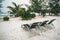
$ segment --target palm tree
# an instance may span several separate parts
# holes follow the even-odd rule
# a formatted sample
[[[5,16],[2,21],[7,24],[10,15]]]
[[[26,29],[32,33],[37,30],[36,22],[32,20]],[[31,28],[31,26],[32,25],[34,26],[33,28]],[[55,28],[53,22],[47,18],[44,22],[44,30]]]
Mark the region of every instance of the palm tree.
[[[44,9],[45,10],[41,10],[41,14],[44,18],[45,16],[47,11]]]
[[[31,0],[32,5],[29,7],[31,11],[36,12],[34,13],[39,13],[39,17],[40,15],[40,14],[42,6],[41,5],[44,0]]]
[[[17,4],[13,2],[11,3],[15,6],[14,7],[8,6],[7,9],[8,7],[11,11],[10,12],[14,14],[18,13],[20,11],[20,7],[23,5],[17,5]]]
[[[52,14],[57,15],[58,15],[58,13],[60,13],[59,11],[60,9],[59,1],[60,1],[60,0],[50,0],[52,1],[49,3],[50,11]]]

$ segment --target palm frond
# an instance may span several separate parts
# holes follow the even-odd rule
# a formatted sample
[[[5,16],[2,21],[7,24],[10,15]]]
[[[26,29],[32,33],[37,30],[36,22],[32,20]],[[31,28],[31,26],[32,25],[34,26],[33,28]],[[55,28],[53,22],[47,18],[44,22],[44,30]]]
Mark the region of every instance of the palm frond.
[[[14,8],[18,10],[18,5],[16,3],[12,2],[12,4],[16,7]]]
[[[6,8],[8,8],[13,12],[15,13],[16,11],[13,7],[9,6]]]

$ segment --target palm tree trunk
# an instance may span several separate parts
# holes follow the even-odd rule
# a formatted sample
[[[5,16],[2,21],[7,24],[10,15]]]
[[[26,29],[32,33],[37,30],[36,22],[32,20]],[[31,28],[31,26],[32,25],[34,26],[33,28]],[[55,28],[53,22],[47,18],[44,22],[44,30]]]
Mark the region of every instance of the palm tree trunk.
[[[50,17],[50,12],[49,15]]]
[[[42,13],[39,13],[39,17],[41,14]]]
[[[51,15],[52,17],[52,12]]]

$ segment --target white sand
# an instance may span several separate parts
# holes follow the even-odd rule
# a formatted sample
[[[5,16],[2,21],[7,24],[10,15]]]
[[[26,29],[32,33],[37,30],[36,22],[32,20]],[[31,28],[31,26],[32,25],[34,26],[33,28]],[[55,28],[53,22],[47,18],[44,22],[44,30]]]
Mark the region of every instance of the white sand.
[[[47,17],[49,16],[43,18],[41,17],[37,17],[31,20],[25,21],[23,21],[19,18],[11,18],[10,21],[0,22],[0,40],[60,40],[60,24],[59,26],[60,22],[60,17],[50,17],[51,16]],[[48,30],[46,31],[41,33],[40,30],[35,32],[33,31],[34,32],[30,32],[24,31],[21,27],[21,25],[24,24],[28,23],[28,24],[39,21],[49,20],[54,19],[55,18],[57,19],[53,22],[55,28],[51,29],[52,30]]]

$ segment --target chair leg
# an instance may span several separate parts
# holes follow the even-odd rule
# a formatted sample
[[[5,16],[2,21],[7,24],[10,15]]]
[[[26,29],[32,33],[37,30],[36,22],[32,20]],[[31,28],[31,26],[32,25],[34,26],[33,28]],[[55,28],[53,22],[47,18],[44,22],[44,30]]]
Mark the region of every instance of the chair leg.
[[[52,23],[50,24],[54,26],[54,24]]]
[[[25,26],[23,25],[21,25],[21,29],[22,27],[24,31]],[[23,28],[23,26],[24,26],[24,27]]]
[[[27,31],[30,31],[29,27],[27,25]]]
[[[30,31],[30,28],[29,30],[28,26],[21,25],[21,28],[23,28],[23,30]]]

